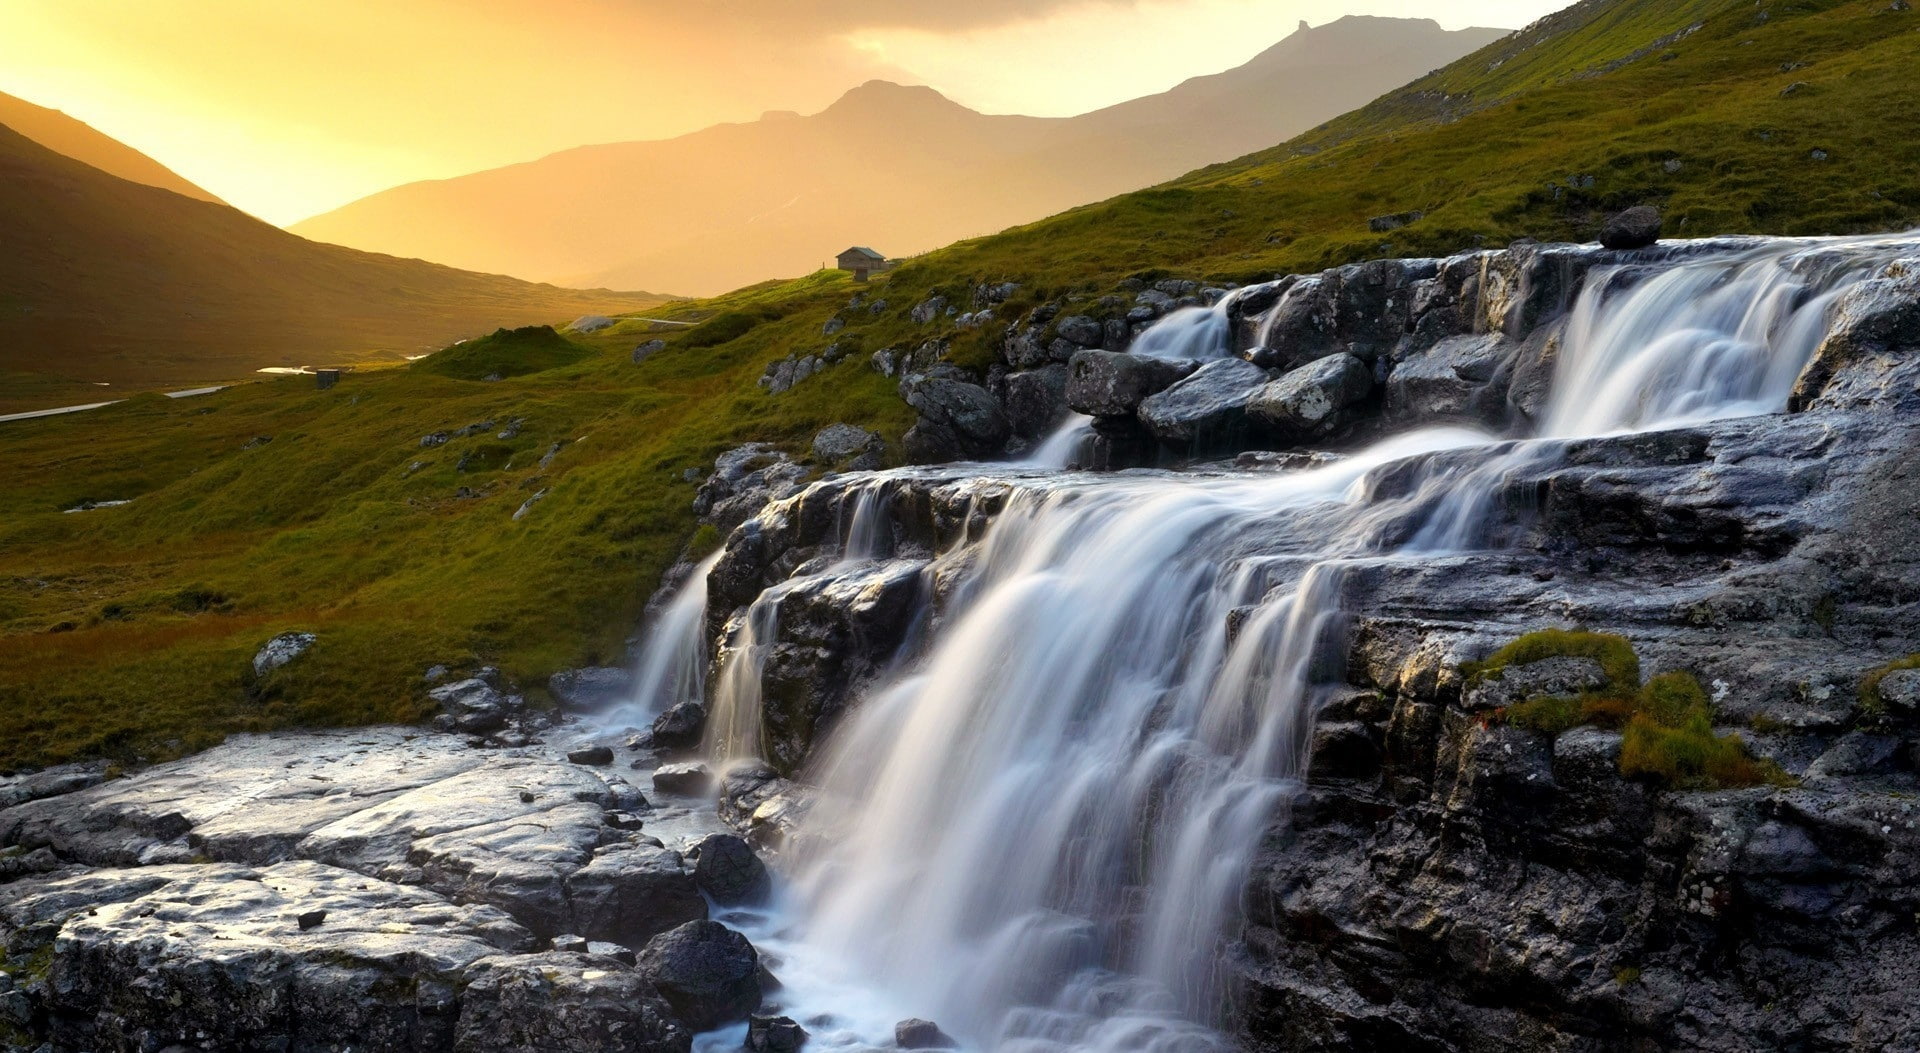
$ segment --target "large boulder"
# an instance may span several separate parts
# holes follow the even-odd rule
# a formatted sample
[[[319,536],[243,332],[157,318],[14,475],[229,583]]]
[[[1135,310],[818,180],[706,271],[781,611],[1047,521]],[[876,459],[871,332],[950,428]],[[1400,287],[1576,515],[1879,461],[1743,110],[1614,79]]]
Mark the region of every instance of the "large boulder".
[[[690,921],[706,919],[708,911],[692,869],[677,852],[643,843],[620,843],[596,851],[590,863],[566,877],[565,888],[576,931],[619,944],[637,947],[657,935]]]
[[[715,834],[707,837],[693,847],[692,854],[695,860],[695,878],[701,888],[718,903],[725,904],[756,902],[766,895],[770,887],[770,878],[765,865],[747,842],[735,835]]]
[[[508,694],[496,686],[491,679],[477,677],[439,686],[429,691],[428,698],[443,711],[440,719],[447,729],[473,734],[484,734],[501,729],[524,708],[524,701],[520,696]]]
[[[1041,438],[1051,433],[1065,415],[1067,407],[1068,366],[1056,363],[1006,376],[1004,402],[1011,430],[1016,437],[1030,440]]]
[[[1277,435],[1289,441],[1302,442],[1328,438],[1351,421],[1352,410],[1364,403],[1373,388],[1371,367],[1350,354],[1339,353],[1298,368],[1259,389],[1247,411],[1267,424]]]
[[[1133,415],[1144,400],[1165,390],[1194,373],[1199,364],[1189,360],[1175,360],[1125,353],[1089,350],[1078,352],[1069,363],[1065,394],[1067,405],[1076,412],[1099,417],[1120,417]]]
[[[1155,439],[1173,448],[1198,450],[1225,447],[1246,436],[1249,431],[1249,407],[1270,377],[1269,372],[1238,358],[1211,362],[1171,387],[1142,401],[1137,411],[1138,419]]]
[[[921,424],[930,424],[949,433],[962,454],[973,457],[990,457],[1002,452],[1012,432],[1003,409],[986,389],[972,382],[942,372],[908,375],[900,386],[902,398],[921,415]]]
[[[1495,383],[1516,349],[1499,333],[1449,337],[1427,349],[1409,355],[1395,365],[1386,383],[1385,413],[1392,422],[1406,424],[1452,418],[1469,418],[1491,425],[1499,423],[1507,393],[1505,385]]]
[[[1657,244],[1661,237],[1663,226],[1662,216],[1657,208],[1650,206],[1637,206],[1623,211],[1608,218],[1603,227],[1600,239],[1603,248],[1619,251],[1646,248]]]
[[[785,453],[766,443],[749,443],[723,453],[716,459],[713,473],[703,483],[694,499],[694,510],[701,520],[728,532],[756,514],[769,503],[791,496],[800,490],[811,473],[809,469],[794,463]]]
[[[884,447],[884,440],[877,434],[846,423],[836,423],[820,431],[814,438],[811,448],[815,462],[833,466],[848,465],[864,459],[871,462],[856,465],[860,468],[878,467],[878,454]]]
[[[251,662],[255,677],[262,677],[289,664],[309,651],[317,641],[316,635],[308,632],[289,632],[276,636],[263,645]]]
[[[759,956],[744,936],[716,922],[696,920],[655,937],[639,952],[638,969],[649,977],[681,1022],[693,1031],[706,1031],[743,1019],[758,1007],[761,996]]]

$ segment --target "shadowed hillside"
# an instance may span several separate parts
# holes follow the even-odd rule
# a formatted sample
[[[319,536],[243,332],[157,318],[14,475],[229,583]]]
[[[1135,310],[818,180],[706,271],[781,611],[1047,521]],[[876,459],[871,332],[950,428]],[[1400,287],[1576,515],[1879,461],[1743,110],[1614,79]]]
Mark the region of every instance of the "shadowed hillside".
[[[137,183],[169,190],[187,197],[210,202],[220,202],[219,198],[182,177],[146,155],[57,110],[46,108],[0,92],[0,124],[54,152],[83,162],[110,174]]]
[[[232,378],[265,366],[399,357],[508,325],[561,322],[590,311],[633,310],[662,301],[652,295],[564,289],[307,242],[226,206],[119,179],[0,127],[0,218],[8,232],[8,249],[0,258],[0,370],[122,385],[184,384]]]
[[[1429,20],[1350,18],[1295,34],[1235,71],[1186,82],[1168,92],[1069,119],[982,115],[926,89],[873,81],[813,116],[771,115],[756,123],[719,126],[673,140],[584,147],[525,164],[386,191],[291,228],[314,239],[567,284],[679,289],[707,294],[768,278],[803,274],[849,243],[868,244],[895,256],[912,254],[1170,178],[1197,166],[1232,158],[1303,131],[1503,35],[1494,29],[1447,32]]]

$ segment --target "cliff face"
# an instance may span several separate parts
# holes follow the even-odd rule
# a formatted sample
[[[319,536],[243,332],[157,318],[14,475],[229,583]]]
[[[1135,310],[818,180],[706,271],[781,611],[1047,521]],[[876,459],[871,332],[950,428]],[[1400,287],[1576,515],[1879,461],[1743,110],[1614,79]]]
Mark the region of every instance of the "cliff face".
[[[1913,1006],[1920,835],[1912,802],[1920,787],[1920,673],[1887,670],[1920,647],[1920,498],[1911,485],[1920,451],[1920,368],[1911,272],[1898,263],[1848,285],[1793,395],[1795,410],[1573,442],[1507,471],[1478,543],[1448,556],[1358,555],[1338,570],[1341,618],[1294,800],[1268,831],[1244,887],[1244,921],[1221,947],[1237,1039],[1251,1050],[1895,1049],[1920,1043],[1920,1014]],[[810,756],[866,689],[923,653],[964,593],[972,547],[990,522],[1045,495],[1100,486],[1035,470],[940,469],[833,478],[768,508],[734,532],[710,580],[710,624],[732,640],[753,603],[779,606],[767,662],[766,754],[804,784]],[[1291,358],[1218,387],[1210,406],[1247,398],[1302,365],[1352,355],[1374,376],[1328,444],[1443,418],[1518,429],[1537,426],[1577,290],[1588,280],[1647,283],[1675,263],[1731,246],[1678,245],[1614,271],[1616,260],[1589,248],[1531,247],[1452,260],[1369,265],[1246,291],[1223,312],[1247,358],[1281,347]],[[1751,786],[1658,778],[1624,756],[1620,724],[1601,719],[1541,729],[1511,715],[1528,699],[1593,693],[1607,678],[1591,658],[1544,656],[1475,679],[1470,664],[1548,626],[1619,636],[1649,677],[1683,670],[1705,687],[1715,736],[1735,736],[1768,777]],[[1370,501],[1467,473],[1488,454],[1481,446],[1388,464],[1366,479]],[[736,780],[734,818],[766,839],[781,835],[793,786],[765,769]],[[1296,450],[1186,471],[1225,480],[1327,464]],[[1217,454],[1273,442],[1274,426],[1243,410],[1232,427],[1205,433]],[[869,558],[845,559],[847,523],[882,507],[888,540]],[[1246,550],[1287,553],[1293,528],[1283,517],[1240,540]],[[1417,365],[1464,339],[1493,348],[1457,370]],[[1107,434],[1154,429],[1154,401],[1135,402]],[[1130,374],[1109,370],[1088,381],[1110,398]]]

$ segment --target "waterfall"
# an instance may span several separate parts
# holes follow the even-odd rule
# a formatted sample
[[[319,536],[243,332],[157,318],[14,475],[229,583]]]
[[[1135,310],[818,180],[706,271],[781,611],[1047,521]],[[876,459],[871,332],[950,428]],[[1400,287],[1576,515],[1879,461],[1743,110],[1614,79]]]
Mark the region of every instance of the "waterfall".
[[[1199,1051],[1226,1047],[1227,991],[1220,973],[1255,850],[1299,787],[1316,709],[1343,674],[1342,582],[1357,560],[1424,559],[1483,546],[1504,477],[1557,459],[1568,438],[1779,410],[1824,332],[1832,299],[1887,256],[1883,238],[1769,243],[1666,264],[1663,272],[1603,269],[1590,274],[1566,326],[1541,435],[1523,442],[1462,428],[1422,428],[1315,469],[1274,475],[1218,471],[1053,477],[1018,486],[979,541],[940,560],[963,583],[948,596],[930,648],[856,704],[813,766],[819,793],[783,905],[749,933],[780,960],[786,1005],[809,1023],[820,1046],[883,1046],[894,1018],[930,1016],[974,1049]],[[1176,313],[1140,345],[1189,348],[1214,322]],[[1391,464],[1413,483],[1380,488],[1377,470]]]
[[[1173,311],[1135,339],[1129,349],[1130,353],[1159,358],[1205,360],[1226,357],[1231,354],[1231,309],[1238,295],[1230,292],[1210,307],[1188,307]]]
[[[708,658],[704,620],[707,601],[707,577],[722,555],[717,551],[695,566],[643,633],[644,644],[635,671],[633,686],[626,699],[595,721],[606,730],[643,725],[678,703],[701,700],[705,695]]]

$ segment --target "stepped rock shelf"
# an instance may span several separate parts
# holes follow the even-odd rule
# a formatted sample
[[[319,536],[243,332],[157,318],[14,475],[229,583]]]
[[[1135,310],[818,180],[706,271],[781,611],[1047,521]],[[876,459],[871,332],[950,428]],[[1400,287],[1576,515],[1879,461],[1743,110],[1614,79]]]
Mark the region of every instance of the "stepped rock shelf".
[[[1186,1050],[1902,1049],[1919,1047],[1920,675],[1902,664],[1920,648],[1920,273],[1920,238],[1793,243],[1733,238],[1619,254],[1590,247],[1528,246],[1439,261],[1388,261],[1236,291],[1137,340],[1127,326],[1022,321],[993,376],[970,376],[918,351],[905,384],[923,414],[920,450],[1033,437],[1077,409],[1095,416],[1082,460],[1119,466],[1190,454],[1227,459],[1101,475],[1024,465],[941,465],[805,479],[805,469],[764,447],[728,455],[702,494],[702,513],[729,535],[704,576],[683,568],[676,638],[648,646],[712,659],[701,698],[653,698],[672,740],[732,761],[709,799],[640,791],[608,767],[566,760],[567,724],[521,746],[395,728],[238,739],[198,757],[108,781],[90,768],[19,777],[2,786],[0,1041],[25,1049],[688,1049],[696,1031],[750,1011],[790,1015],[714,1034],[758,1048],[874,1049],[902,1039],[841,1030],[805,984],[806,915],[768,919],[718,904],[753,866],[726,826],[779,856],[796,892],[887,988],[966,1047],[1113,1048],[1149,1036]],[[1553,625],[1616,635],[1644,673],[1696,675],[1717,736],[1736,735],[1762,779],[1652,779],[1628,755],[1638,726],[1540,727],[1508,715],[1539,698],[1603,699],[1621,673],[1586,654],[1531,654],[1477,674],[1471,664]],[[769,949],[753,989],[672,976],[670,963],[747,961],[711,916]],[[1042,392],[1034,420],[1004,420],[1003,392]],[[1054,765],[1016,763],[1037,742]]]

